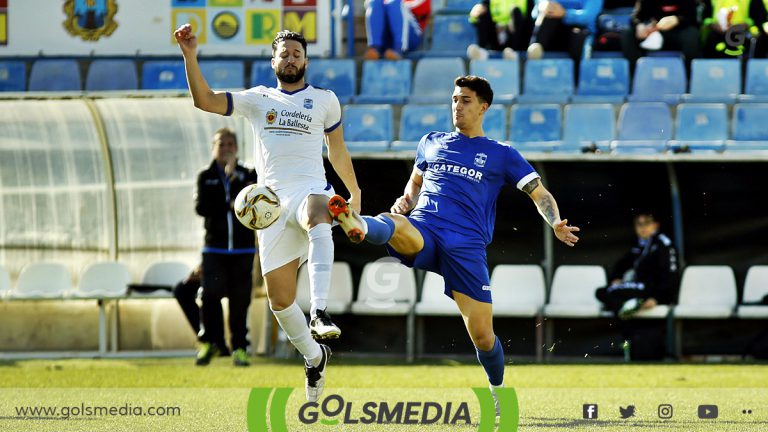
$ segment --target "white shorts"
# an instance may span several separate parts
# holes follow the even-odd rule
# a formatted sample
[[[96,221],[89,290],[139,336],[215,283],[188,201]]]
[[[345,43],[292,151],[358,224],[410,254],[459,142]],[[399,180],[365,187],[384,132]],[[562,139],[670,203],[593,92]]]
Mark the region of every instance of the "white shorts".
[[[256,231],[259,248],[259,256],[262,276],[298,258],[300,265],[306,261],[308,257],[309,242],[308,233],[301,225],[301,220],[306,219],[308,199],[309,195],[325,195],[330,198],[336,193],[330,183],[325,186],[318,186],[314,184],[291,187],[276,192],[280,200],[281,213],[277,221],[270,227]]]

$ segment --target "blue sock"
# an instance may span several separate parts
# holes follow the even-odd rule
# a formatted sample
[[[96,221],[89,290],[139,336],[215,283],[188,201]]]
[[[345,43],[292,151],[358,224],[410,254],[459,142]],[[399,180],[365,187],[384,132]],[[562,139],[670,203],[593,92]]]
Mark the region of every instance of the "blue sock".
[[[395,227],[394,221],[387,217],[382,215],[376,216],[361,216],[367,224],[368,231],[365,236],[365,240],[372,244],[383,245],[387,243],[392,237],[394,235]]]
[[[479,361],[485,370],[491,385],[497,386],[503,384],[504,366],[504,356],[503,349],[499,340],[497,336],[492,350],[486,351],[481,350],[476,347],[477,357]]]

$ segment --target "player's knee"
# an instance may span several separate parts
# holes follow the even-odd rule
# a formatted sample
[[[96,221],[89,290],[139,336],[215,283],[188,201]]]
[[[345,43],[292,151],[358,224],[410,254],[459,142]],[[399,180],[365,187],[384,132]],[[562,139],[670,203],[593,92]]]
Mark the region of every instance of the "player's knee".
[[[473,340],[477,348],[484,351],[488,351],[492,350],[495,344],[496,337],[491,329],[481,329],[480,331],[476,331],[473,336]]]
[[[291,306],[294,302],[293,300],[290,301],[286,298],[273,298],[269,298],[270,306],[271,310],[276,311],[281,311],[286,309]]]

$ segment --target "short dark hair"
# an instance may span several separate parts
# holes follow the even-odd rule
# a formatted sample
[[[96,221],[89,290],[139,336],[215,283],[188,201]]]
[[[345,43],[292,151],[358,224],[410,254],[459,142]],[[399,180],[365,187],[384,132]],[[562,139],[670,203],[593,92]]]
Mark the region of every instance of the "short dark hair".
[[[647,210],[642,210],[634,213],[633,220],[635,224],[639,219],[644,218],[645,218],[657,223],[659,222],[656,217],[653,211]]]
[[[215,144],[215,137],[220,135],[223,136],[230,136],[234,139],[235,143],[236,146],[237,144],[237,137],[236,133],[232,130],[226,127],[222,127],[215,132],[213,136],[214,136],[213,144]]]
[[[482,77],[469,75],[467,76],[461,76],[456,78],[454,82],[455,86],[459,87],[468,88],[474,91],[481,102],[485,102],[491,105],[493,100],[493,91],[488,81]]]
[[[288,40],[293,40],[299,42],[302,46],[306,58],[307,52],[307,42],[303,35],[299,33],[287,30],[283,30],[277,33],[272,43],[272,54],[273,57],[277,49],[277,45],[281,42]]]

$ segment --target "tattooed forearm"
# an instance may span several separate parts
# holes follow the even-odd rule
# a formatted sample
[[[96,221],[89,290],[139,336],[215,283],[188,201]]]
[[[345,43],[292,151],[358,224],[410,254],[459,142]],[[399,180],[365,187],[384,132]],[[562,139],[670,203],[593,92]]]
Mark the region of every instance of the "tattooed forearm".
[[[530,195],[540,184],[540,179],[536,178],[527,183],[524,187],[523,185],[522,191]]]
[[[558,208],[553,196],[549,193],[545,193],[536,201],[536,205],[540,214],[543,216],[550,226],[552,226],[560,220]]]

